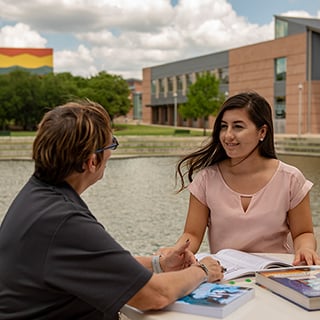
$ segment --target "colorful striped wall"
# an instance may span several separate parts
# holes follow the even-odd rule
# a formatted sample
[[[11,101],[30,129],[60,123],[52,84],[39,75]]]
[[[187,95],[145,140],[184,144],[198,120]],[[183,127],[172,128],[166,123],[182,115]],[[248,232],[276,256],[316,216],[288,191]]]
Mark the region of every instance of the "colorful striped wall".
[[[53,72],[53,49],[21,48],[0,48],[0,74],[5,74],[17,69],[22,69],[28,71],[32,73],[41,75],[46,74]]]

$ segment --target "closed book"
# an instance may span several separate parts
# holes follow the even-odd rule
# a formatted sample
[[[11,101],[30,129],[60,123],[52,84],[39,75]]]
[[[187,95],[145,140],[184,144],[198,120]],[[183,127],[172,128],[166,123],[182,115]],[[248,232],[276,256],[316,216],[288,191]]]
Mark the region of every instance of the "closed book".
[[[320,310],[320,266],[296,266],[298,267],[283,268],[272,270],[265,270],[256,272],[256,284],[260,285],[265,288],[298,305],[309,311],[316,310]]]
[[[185,313],[219,318],[223,318],[231,313],[243,305],[254,297],[254,290],[253,288],[217,283],[203,283],[190,294],[178,300],[165,309],[168,310]]]

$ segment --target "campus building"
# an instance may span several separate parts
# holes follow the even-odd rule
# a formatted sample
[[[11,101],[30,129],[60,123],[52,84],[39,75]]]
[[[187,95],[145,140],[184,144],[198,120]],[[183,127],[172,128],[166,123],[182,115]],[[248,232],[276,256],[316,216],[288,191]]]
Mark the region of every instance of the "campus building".
[[[42,75],[54,72],[53,71],[53,49],[49,48],[41,48],[43,49],[35,48],[0,48],[0,74],[6,74],[11,72],[17,69],[21,69],[32,73]]]
[[[206,72],[213,72],[220,79],[220,90],[226,97],[242,91],[254,90],[265,97],[273,107],[275,133],[302,134],[308,133],[315,134],[320,134],[320,19],[300,18],[280,16],[275,16],[275,39],[255,44],[220,52],[143,69],[143,95],[142,99],[143,111],[143,121],[147,123],[167,125],[173,125],[193,127],[204,127],[200,119],[182,119],[177,111],[180,104],[187,102],[187,93],[189,85],[195,82],[198,76]],[[211,117],[208,122],[211,129],[215,118]]]

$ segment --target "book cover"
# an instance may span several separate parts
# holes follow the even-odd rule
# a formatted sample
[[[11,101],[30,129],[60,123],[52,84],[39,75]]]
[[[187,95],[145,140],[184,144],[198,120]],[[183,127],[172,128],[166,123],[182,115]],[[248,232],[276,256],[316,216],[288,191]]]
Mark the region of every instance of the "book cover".
[[[285,298],[308,310],[320,310],[320,266],[300,266],[298,267],[283,268],[276,270],[267,270],[256,272],[256,283]]]
[[[203,283],[190,294],[178,300],[165,309],[168,310],[185,313],[194,314],[211,317],[223,318],[243,305],[254,297],[254,289],[252,288],[216,283]]]
[[[226,272],[224,274],[224,280],[229,280],[241,277],[248,276],[254,276],[256,271],[265,269],[274,268],[286,267],[293,266],[288,263],[277,258],[271,256],[266,256],[262,254],[255,254],[244,252],[239,250],[231,249],[224,249],[219,251],[215,254],[205,253],[200,253],[196,254],[197,259],[200,260],[206,256],[210,256],[214,259],[218,260],[222,266],[226,268]]]

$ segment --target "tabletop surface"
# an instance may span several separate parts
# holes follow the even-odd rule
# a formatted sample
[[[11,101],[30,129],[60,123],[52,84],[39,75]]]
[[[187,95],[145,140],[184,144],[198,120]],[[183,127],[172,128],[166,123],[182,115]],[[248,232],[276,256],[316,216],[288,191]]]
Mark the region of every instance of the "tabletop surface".
[[[281,320],[305,320],[303,319],[314,320],[320,320],[320,311],[307,311],[291,302],[255,284],[255,278],[243,278],[234,280],[235,284],[255,288],[255,297],[251,300],[224,318],[227,320],[246,320],[250,319],[269,320],[276,320],[281,318]],[[121,311],[125,316],[131,320],[181,320],[183,315],[187,315],[178,312],[168,311],[162,311],[142,312],[126,305]],[[271,254],[282,260],[291,263],[293,259],[293,256],[289,254]],[[193,320],[216,319],[212,317],[205,317],[196,315],[188,314],[188,320]]]

